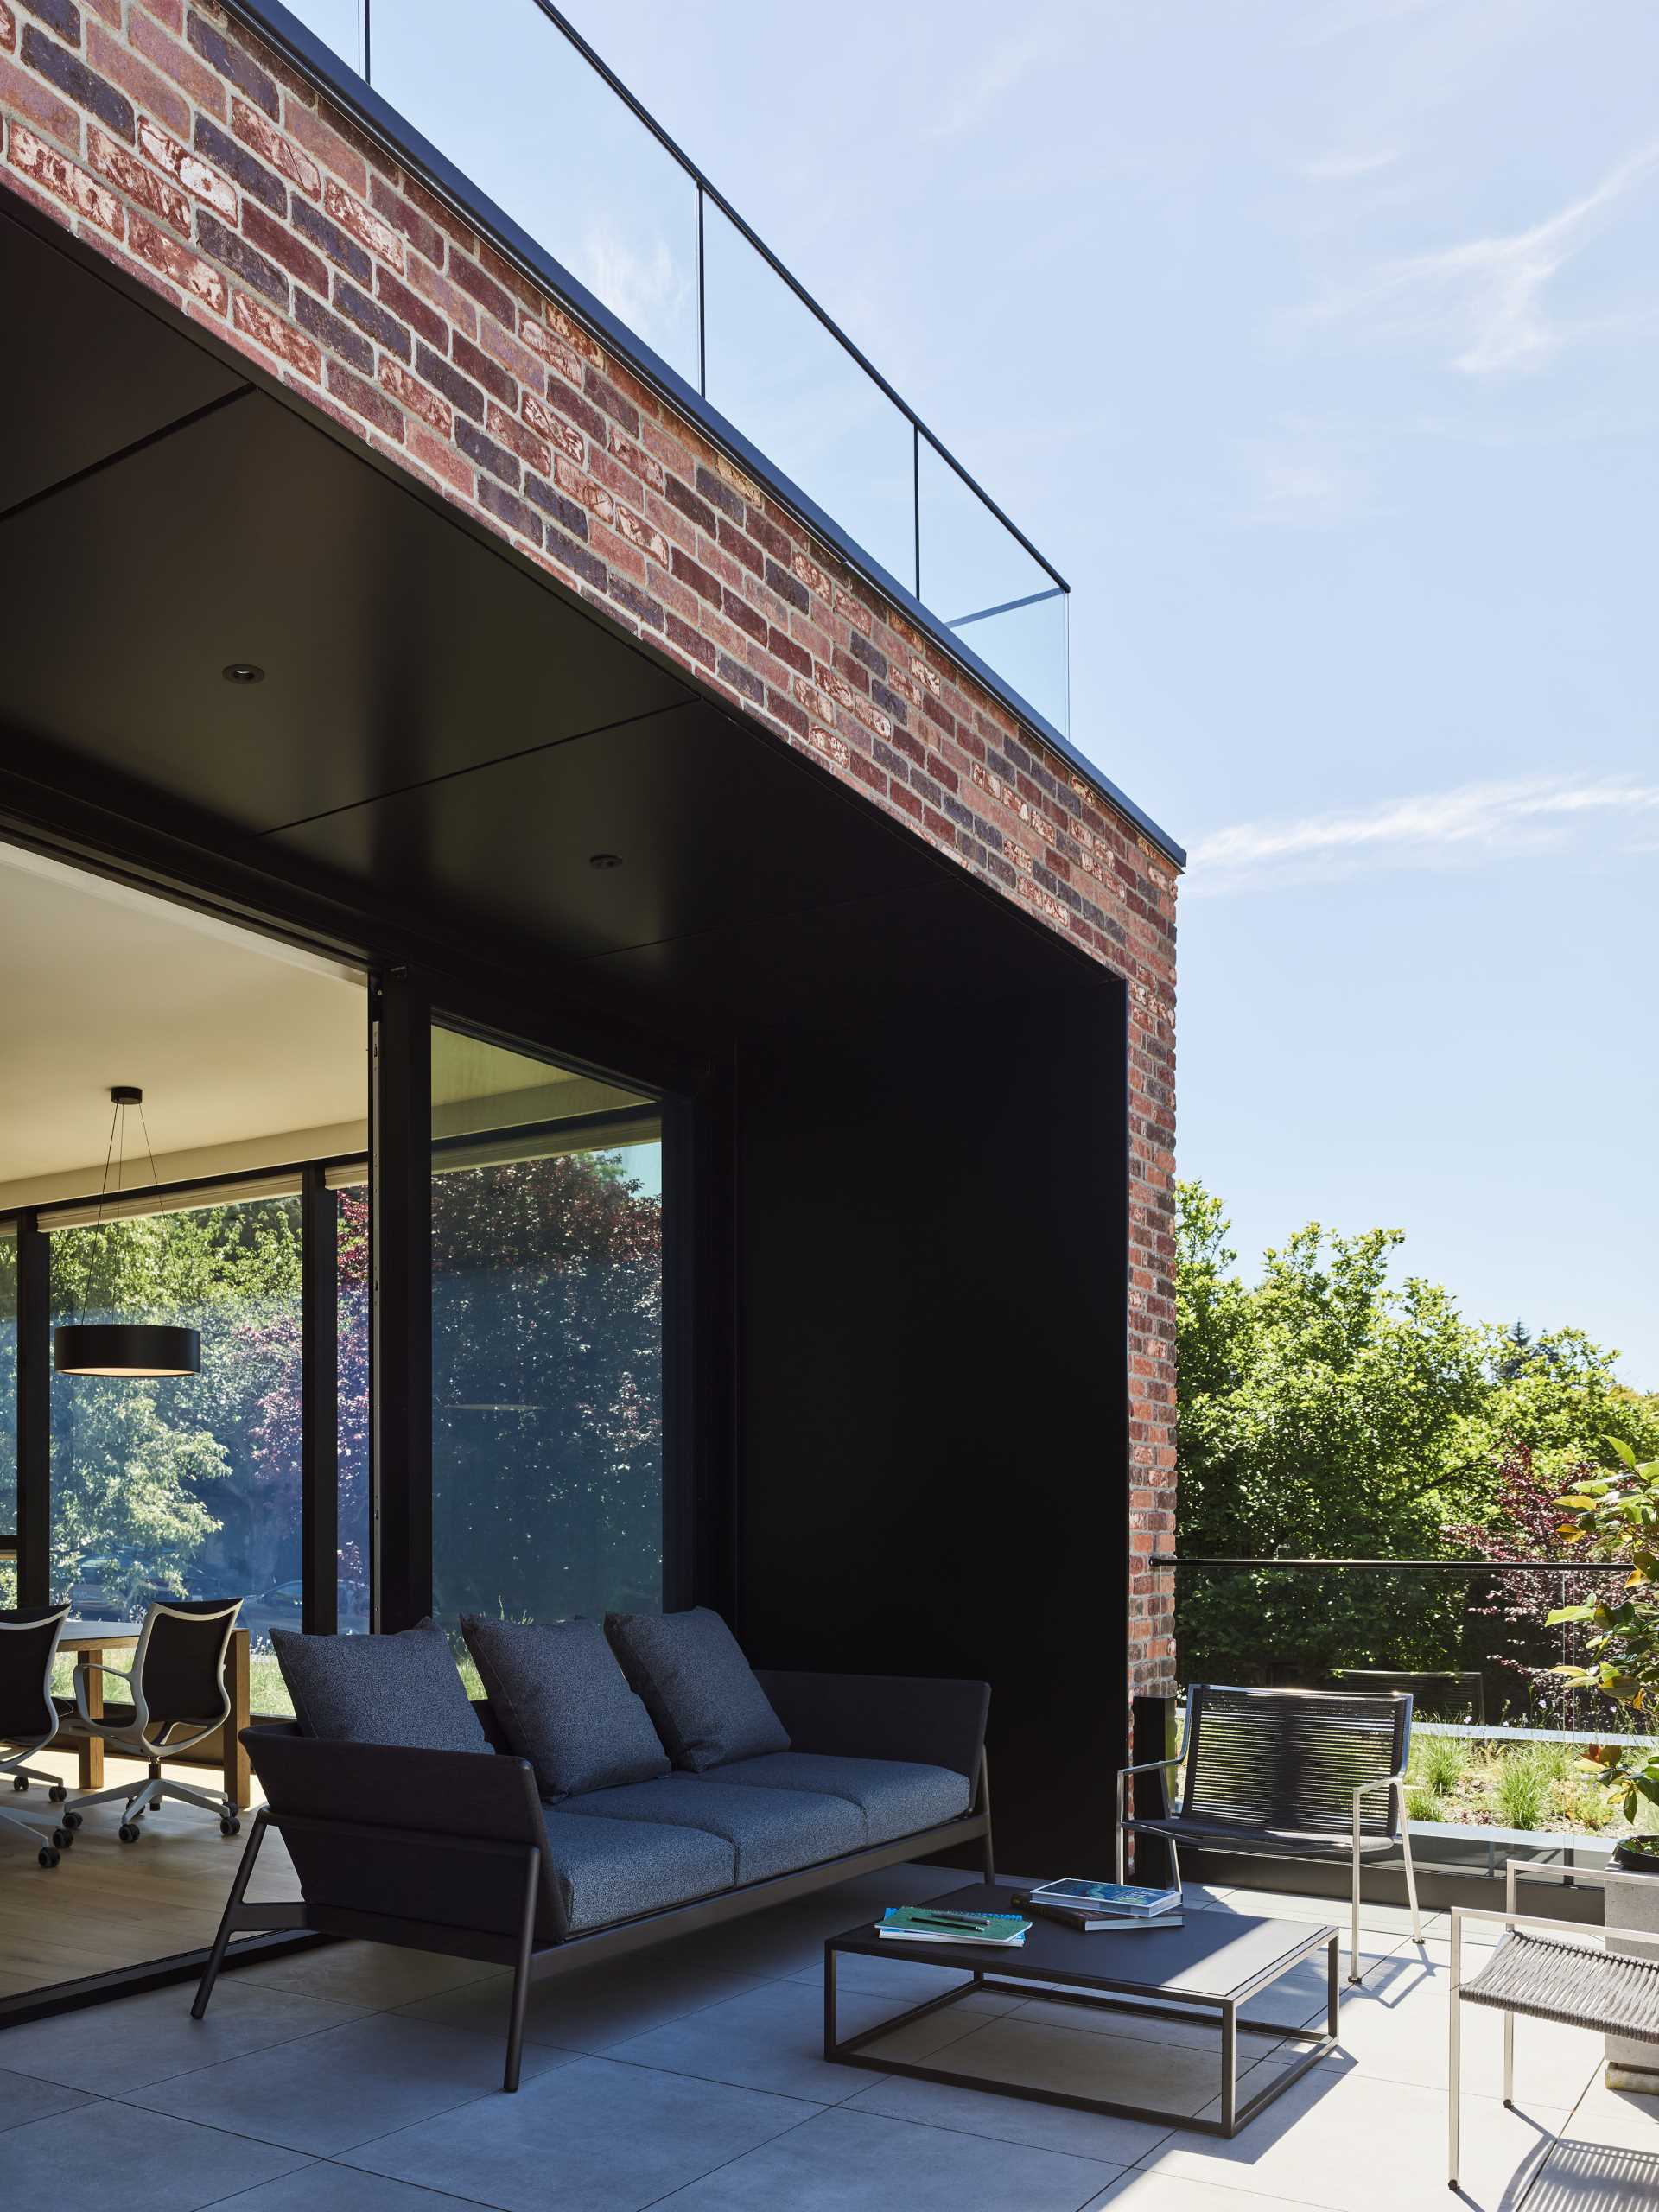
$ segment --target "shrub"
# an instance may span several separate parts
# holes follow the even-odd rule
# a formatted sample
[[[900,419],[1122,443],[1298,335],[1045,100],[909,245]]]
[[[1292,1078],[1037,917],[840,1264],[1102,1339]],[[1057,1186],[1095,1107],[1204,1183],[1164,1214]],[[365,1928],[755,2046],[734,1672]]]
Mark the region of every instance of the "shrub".
[[[1414,1738],[1410,1760],[1410,1773],[1428,1790],[1442,1796],[1452,1790],[1463,1777],[1471,1759],[1467,1741],[1458,1738],[1420,1733]]]
[[[1550,1777],[1530,1750],[1503,1760],[1497,1770],[1493,1796],[1500,1824],[1522,1830],[1539,1827],[1550,1797]]]
[[[1408,1820],[1437,1823],[1444,1819],[1444,1812],[1440,1798],[1433,1789],[1421,1784],[1412,1784],[1408,1787],[1406,1793],[1406,1808]]]

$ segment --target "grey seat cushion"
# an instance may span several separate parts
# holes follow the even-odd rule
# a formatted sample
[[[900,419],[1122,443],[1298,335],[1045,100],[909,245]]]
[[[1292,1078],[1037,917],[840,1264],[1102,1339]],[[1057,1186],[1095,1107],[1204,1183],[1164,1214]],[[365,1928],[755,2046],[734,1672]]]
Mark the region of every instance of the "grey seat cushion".
[[[669,1614],[607,1615],[605,1629],[629,1681],[643,1700],[675,1767],[696,1773],[729,1761],[789,1749],[790,1738],[725,1621],[707,1607]]]
[[[737,1883],[745,1884],[860,1849],[866,1839],[861,1810],[847,1799],[794,1790],[738,1790],[719,1786],[709,1777],[675,1775],[665,1779],[599,1792],[566,1801],[562,1809],[578,1818],[601,1816],[607,1822],[659,1823],[695,1827],[724,1841],[735,1853]]]
[[[493,1753],[493,1747],[468,1698],[445,1631],[429,1620],[411,1630],[391,1635],[324,1636],[272,1629],[271,1641],[302,1732],[324,1739],[423,1749]]]
[[[702,1828],[575,1815],[567,1803],[544,1810],[550,1867],[562,1895],[570,1929],[577,1931],[727,1891],[734,1885],[737,1857],[729,1841]]]
[[[462,1614],[461,1629],[509,1748],[531,1763],[543,1801],[667,1775],[671,1764],[643,1703],[628,1682],[598,1620],[523,1624]]]
[[[968,1811],[972,1790],[967,1777],[950,1769],[916,1763],[790,1751],[752,1758],[713,1770],[703,1778],[711,1783],[839,1796],[858,1807],[865,1818],[867,1840],[873,1845],[891,1840],[953,1819]]]

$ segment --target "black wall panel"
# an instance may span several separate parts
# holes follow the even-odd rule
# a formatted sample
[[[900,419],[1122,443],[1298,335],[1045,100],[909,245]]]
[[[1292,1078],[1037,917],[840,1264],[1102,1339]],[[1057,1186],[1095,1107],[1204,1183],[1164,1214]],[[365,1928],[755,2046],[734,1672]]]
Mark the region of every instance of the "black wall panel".
[[[1122,985],[1103,974],[997,1004],[931,1000],[924,976],[910,989],[874,988],[855,1023],[757,1038],[740,1053],[736,1146],[740,1366],[736,1549],[741,1635],[760,1663],[982,1677],[990,1681],[992,1779],[1000,1863],[1020,1873],[1110,1872],[1112,1780],[1126,1740],[1126,1007]]]

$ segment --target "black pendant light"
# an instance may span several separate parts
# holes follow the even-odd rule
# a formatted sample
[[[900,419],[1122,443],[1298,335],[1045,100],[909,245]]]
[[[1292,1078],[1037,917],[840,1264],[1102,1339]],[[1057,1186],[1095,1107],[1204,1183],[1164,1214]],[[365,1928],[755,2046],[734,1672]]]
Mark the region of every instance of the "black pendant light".
[[[139,1323],[90,1323],[83,1321],[58,1325],[54,1335],[54,1369],[60,1374],[133,1379],[175,1378],[200,1372],[200,1335],[196,1328],[175,1325]],[[130,1107],[138,1108],[153,1182],[158,1179],[143,1111],[143,1091],[134,1085],[111,1087],[112,1122],[96,1225],[101,1228],[104,1203],[108,1192],[111,1158],[118,1160],[116,1218],[119,1218],[121,1166],[124,1160],[124,1112]]]

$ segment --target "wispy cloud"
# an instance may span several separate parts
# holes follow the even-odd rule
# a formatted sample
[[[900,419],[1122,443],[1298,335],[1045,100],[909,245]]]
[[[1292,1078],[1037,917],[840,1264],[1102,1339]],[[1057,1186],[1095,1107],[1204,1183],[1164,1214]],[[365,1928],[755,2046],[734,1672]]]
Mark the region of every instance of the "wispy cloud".
[[[1402,156],[1398,146],[1334,150],[1323,155],[1305,159],[1296,165],[1299,173],[1310,181],[1342,184],[1372,176],[1395,165]]]
[[[976,128],[1027,74],[1057,49],[1052,31],[1033,31],[995,43],[945,90],[928,135],[939,140],[960,136]]]
[[[1281,821],[1247,823],[1227,828],[1202,839],[1191,854],[1190,893],[1211,895],[1413,868],[1469,868],[1493,861],[1557,849],[1589,827],[1603,840],[1626,825],[1637,834],[1624,840],[1623,850],[1649,850],[1646,828],[1659,811],[1659,784],[1625,776],[1590,780],[1537,777],[1476,784],[1377,803],[1374,805]]]
[[[1551,282],[1611,217],[1659,170],[1659,140],[1626,159],[1589,191],[1530,228],[1386,263],[1367,281],[1338,291],[1303,311],[1300,321],[1312,324],[1357,321],[1374,331],[1419,336],[1452,348],[1452,365],[1465,374],[1478,376],[1539,365],[1574,333],[1549,317],[1546,296]]]
[[[1312,418],[1287,417],[1268,435],[1241,442],[1236,451],[1243,486],[1243,506],[1239,519],[1248,524],[1276,528],[1324,529],[1351,522],[1375,512],[1369,471],[1353,439],[1339,429]]]

